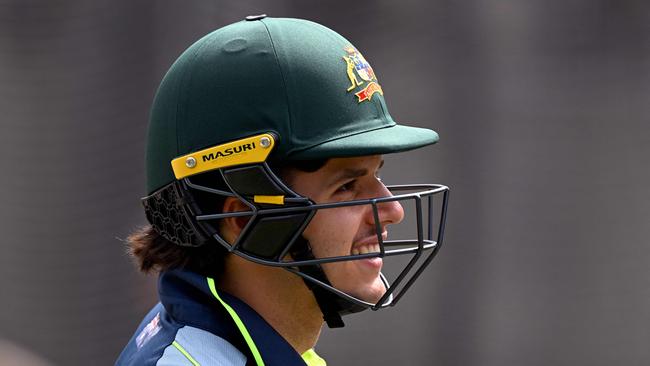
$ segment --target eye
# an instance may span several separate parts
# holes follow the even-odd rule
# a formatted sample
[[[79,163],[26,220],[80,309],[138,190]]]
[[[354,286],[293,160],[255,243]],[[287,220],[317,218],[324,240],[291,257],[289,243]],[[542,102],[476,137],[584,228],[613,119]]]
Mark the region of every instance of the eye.
[[[339,187],[336,191],[336,193],[340,193],[347,192],[353,190],[356,184],[356,180],[352,180],[352,181],[347,182]]]

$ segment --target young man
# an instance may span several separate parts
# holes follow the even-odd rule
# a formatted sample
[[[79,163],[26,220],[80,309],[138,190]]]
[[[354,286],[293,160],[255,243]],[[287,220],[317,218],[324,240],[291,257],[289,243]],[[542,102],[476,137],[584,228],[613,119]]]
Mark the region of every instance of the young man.
[[[141,270],[159,272],[160,302],[145,318],[116,362],[120,365],[326,365],[313,350],[324,321],[331,327],[343,326],[341,315],[394,305],[439,250],[443,232],[448,188],[440,185],[398,186],[395,195],[377,178],[385,154],[409,150],[435,143],[439,136],[432,130],[397,125],[388,114],[381,86],[368,62],[348,41],[330,29],[308,21],[253,16],[208,34],[185,51],[168,71],[156,95],[151,114],[147,154],[148,196],[142,199],[150,226],[130,236],[130,248]],[[405,214],[400,201],[416,202],[416,239],[388,240],[389,226],[401,222]],[[391,285],[382,273],[382,258],[394,255],[412,255],[412,259]],[[442,195],[439,208],[433,206],[433,195]],[[432,221],[434,210],[438,210],[437,228]]]

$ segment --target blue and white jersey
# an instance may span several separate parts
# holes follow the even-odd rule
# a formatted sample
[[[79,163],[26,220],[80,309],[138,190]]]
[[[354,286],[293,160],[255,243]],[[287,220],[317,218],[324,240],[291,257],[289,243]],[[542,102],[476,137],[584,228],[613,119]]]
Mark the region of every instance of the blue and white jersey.
[[[215,288],[214,279],[187,271],[175,270],[165,272],[160,275],[158,286],[160,301],[145,317],[116,362],[116,366],[217,366],[279,365],[286,366],[325,366],[325,363],[312,349],[301,356],[260,316],[251,308],[240,300]]]

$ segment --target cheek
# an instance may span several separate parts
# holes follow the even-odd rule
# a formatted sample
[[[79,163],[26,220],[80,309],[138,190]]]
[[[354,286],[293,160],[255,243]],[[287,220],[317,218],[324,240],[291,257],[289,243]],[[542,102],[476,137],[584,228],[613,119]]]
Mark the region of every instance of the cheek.
[[[319,210],[314,217],[304,232],[304,236],[310,243],[315,256],[320,258],[339,255],[347,255],[350,249],[352,243],[358,231],[359,223],[359,217],[351,210],[343,208],[339,209]]]

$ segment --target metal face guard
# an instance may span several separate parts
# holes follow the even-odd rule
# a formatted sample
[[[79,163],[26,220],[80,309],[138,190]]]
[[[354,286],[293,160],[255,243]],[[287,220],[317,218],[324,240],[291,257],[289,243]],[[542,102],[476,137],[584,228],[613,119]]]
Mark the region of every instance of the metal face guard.
[[[220,170],[227,187],[227,191],[194,183],[187,177],[173,183],[174,199],[180,213],[188,219],[192,228],[211,237],[231,252],[255,263],[283,268],[354,304],[375,310],[395,305],[433,259],[441,247],[444,234],[449,188],[438,184],[395,185],[387,187],[393,196],[369,199],[317,204],[291,190],[264,163],[247,166]],[[379,252],[299,260],[289,259],[295,245],[304,245],[302,234],[318,210],[327,210],[360,205],[371,205]],[[299,267],[320,265],[337,262],[399,256],[412,256],[390,284],[382,272],[380,278],[387,290],[376,303],[368,302],[337,289],[322,279],[304,273]],[[414,208],[414,222],[416,237],[403,240],[383,240],[378,205],[387,202],[410,203]],[[222,213],[209,213],[193,201],[193,190],[225,197],[236,197],[249,208],[245,211]],[[246,217],[248,221],[236,241],[231,244],[224,240],[215,229],[214,221],[234,217]],[[157,193],[142,200],[147,209],[148,203]],[[206,240],[189,244],[193,246],[203,245]],[[434,223],[434,214],[438,220]],[[252,186],[258,187],[254,192]]]
[[[248,197],[237,194],[237,187],[230,187],[234,193],[226,192],[214,192],[236,196],[250,208],[246,211],[211,214],[199,214],[195,216],[195,221],[199,226],[210,221],[233,217],[249,217],[248,222],[235,242],[231,245],[216,233],[212,237],[230,251],[244,258],[259,264],[284,268],[300,276],[353,303],[376,310],[388,306],[394,306],[436,255],[442,243],[446,216],[449,188],[438,184],[397,185],[387,186],[393,196],[350,201],[316,204],[289,189],[265,166],[265,171],[274,182],[274,186],[281,188],[286,196],[284,207],[266,204],[256,204]],[[380,251],[372,253],[300,260],[287,259],[295,243],[300,241],[301,235],[317,211],[371,204],[374,217],[376,235]],[[382,258],[401,255],[412,255],[412,257],[390,284],[382,273],[381,278],[386,288],[385,294],[375,303],[370,303],[339,290],[331,285],[300,271],[297,267],[378,257]],[[415,207],[415,216],[416,238],[404,240],[383,240],[378,205],[388,202],[409,202],[413,202]],[[185,183],[189,189],[200,189],[205,191],[207,187],[202,187],[192,184],[187,177]],[[433,211],[437,211],[438,222],[433,222]],[[441,197],[438,201],[439,207],[434,207],[434,197]],[[224,174],[227,183],[232,183],[227,178],[227,170]]]
[[[445,224],[449,190],[446,186],[434,184],[422,184],[420,185],[408,185],[386,186],[395,196],[365,200],[313,205],[313,209],[327,209],[355,205],[371,205],[375,219],[375,229],[380,249],[379,253],[372,253],[314,259],[310,261],[283,261],[282,267],[287,263],[294,265],[311,265],[378,257],[382,258],[394,256],[411,256],[407,263],[390,283],[384,274],[380,272],[380,278],[386,289],[384,295],[374,303],[367,302],[344,292],[318,279],[310,277],[292,267],[286,269],[306,279],[351,302],[374,310],[395,305],[412,285],[437,254],[442,244]],[[416,238],[403,240],[383,240],[377,205],[381,203],[392,201],[400,202],[411,201],[415,202],[415,214]],[[433,199],[436,195],[441,196],[438,222],[433,221],[434,204]],[[417,192],[402,194],[394,194],[403,191],[413,191]]]

